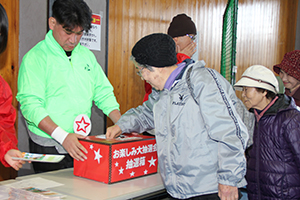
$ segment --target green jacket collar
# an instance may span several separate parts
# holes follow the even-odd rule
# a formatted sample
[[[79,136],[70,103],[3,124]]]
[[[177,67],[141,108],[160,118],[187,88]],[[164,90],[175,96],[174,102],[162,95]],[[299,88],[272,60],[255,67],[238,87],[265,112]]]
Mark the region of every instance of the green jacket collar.
[[[47,34],[46,35],[45,40],[47,45],[49,45],[49,46],[53,51],[57,53],[58,52],[59,52],[64,55],[66,55],[65,51],[55,39],[53,36],[53,34],[52,30],[49,30]],[[72,53],[77,52],[80,47],[80,43],[78,43],[78,45],[73,49]]]

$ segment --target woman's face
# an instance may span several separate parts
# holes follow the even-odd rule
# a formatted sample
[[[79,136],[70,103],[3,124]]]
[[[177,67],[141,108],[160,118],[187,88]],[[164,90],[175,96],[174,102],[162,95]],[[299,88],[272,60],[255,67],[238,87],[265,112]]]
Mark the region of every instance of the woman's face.
[[[135,62],[135,66],[137,74],[141,77],[141,79],[146,81],[148,83],[154,88],[157,90],[162,90],[164,87],[164,83],[161,78],[160,71],[161,70],[155,67],[152,67],[152,71],[148,70],[150,69],[144,68],[142,67]]]
[[[279,75],[282,80],[285,87],[286,88],[291,90],[292,91],[296,89],[300,86],[300,81],[299,81],[293,77],[287,74],[285,71],[281,70],[280,71]]]
[[[266,96],[267,92],[266,91],[262,93],[263,92],[258,92],[255,87],[243,87],[242,97],[244,101],[244,103],[247,108],[247,109],[254,108],[259,110],[263,110],[268,104],[268,102]]]

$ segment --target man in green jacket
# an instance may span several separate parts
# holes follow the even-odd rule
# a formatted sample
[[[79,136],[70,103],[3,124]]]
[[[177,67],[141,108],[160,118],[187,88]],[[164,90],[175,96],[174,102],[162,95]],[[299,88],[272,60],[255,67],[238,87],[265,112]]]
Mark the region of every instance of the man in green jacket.
[[[27,53],[24,57],[19,71],[17,100],[20,102],[22,113],[26,119],[29,131],[30,141],[30,151],[34,153],[65,154],[64,160],[57,164],[33,163],[35,172],[41,172],[54,170],[73,166],[73,158],[77,160],[82,160],[86,159],[86,149],[78,142],[78,138],[84,137],[73,132],[73,122],[78,115],[83,114],[91,117],[91,108],[93,103],[102,110],[104,114],[108,115],[115,124],[121,116],[119,106],[113,92],[113,88],[92,52],[79,44],[84,31],[88,31],[91,27],[91,11],[87,4],[82,0],[56,0],[53,5],[52,10],[53,14],[48,21],[50,30],[47,34],[44,40],[40,42]]]

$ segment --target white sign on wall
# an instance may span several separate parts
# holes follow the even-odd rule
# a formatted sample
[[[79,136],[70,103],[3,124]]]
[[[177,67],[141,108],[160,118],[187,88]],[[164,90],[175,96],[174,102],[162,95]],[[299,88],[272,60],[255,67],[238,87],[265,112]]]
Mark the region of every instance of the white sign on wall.
[[[94,50],[101,51],[101,16],[98,14],[93,14],[92,17],[93,18],[91,30],[90,28],[89,32],[84,32],[84,33],[80,41],[80,44],[90,49],[90,50]]]

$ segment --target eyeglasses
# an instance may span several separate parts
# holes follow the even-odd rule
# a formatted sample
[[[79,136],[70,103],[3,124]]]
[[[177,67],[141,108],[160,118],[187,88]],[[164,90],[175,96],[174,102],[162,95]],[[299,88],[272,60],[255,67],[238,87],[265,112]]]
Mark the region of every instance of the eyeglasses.
[[[192,35],[186,34],[186,36],[190,37],[193,42],[196,38],[196,35]]]
[[[139,71],[136,72],[138,76],[139,75],[141,78],[142,76],[142,70],[146,67],[142,67],[140,70],[136,65],[136,69]]]

